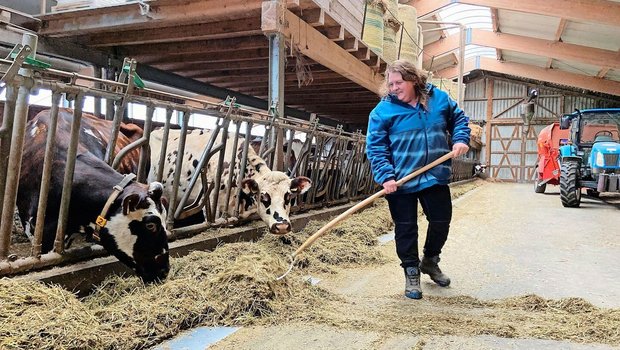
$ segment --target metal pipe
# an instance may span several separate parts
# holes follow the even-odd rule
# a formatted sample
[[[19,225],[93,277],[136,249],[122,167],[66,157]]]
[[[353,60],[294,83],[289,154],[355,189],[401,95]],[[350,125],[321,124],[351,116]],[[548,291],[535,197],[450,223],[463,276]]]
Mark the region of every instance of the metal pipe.
[[[61,254],[64,250],[64,237],[67,227],[72,187],[78,147],[84,98],[82,94],[78,93],[75,97],[75,107],[73,111],[73,119],[71,129],[71,139],[67,151],[65,172],[63,182],[63,186],[59,214],[58,224],[56,232],[56,237],[54,243],[54,252]]]
[[[183,159],[183,155],[185,151],[185,145],[190,114],[189,112],[183,111],[180,136],[179,141],[178,151],[176,160],[174,177],[173,182],[173,189],[172,191],[173,195],[170,199],[170,209],[168,215],[166,226],[169,230],[173,228],[174,221],[177,203],[179,184],[182,168]]]
[[[145,183],[147,177],[148,169],[146,169],[147,165],[149,162],[148,155],[149,157],[149,146],[150,136],[152,128],[152,122],[155,109],[154,105],[150,104],[146,106],[147,108],[146,118],[144,123],[142,140],[143,138],[145,141],[142,145],[139,160],[138,168],[137,181],[141,183]]]
[[[239,174],[237,178],[236,204],[234,212],[235,217],[239,218],[239,207],[240,203],[239,199],[242,188],[242,183],[244,179],[246,168],[248,154],[250,145],[251,131],[253,123],[248,121],[246,129],[246,137],[245,141],[243,145],[242,156],[240,160],[240,167]]]
[[[10,236],[12,232],[16,202],[22,158],[25,135],[25,130],[28,114],[28,104],[30,92],[33,85],[32,80],[28,79],[25,83],[19,87],[16,101],[12,133],[11,147],[9,155],[3,201],[2,208],[0,228],[0,260],[7,257],[10,245]],[[22,45],[31,47],[32,49],[29,56],[35,57],[37,44],[37,36],[28,33],[24,33],[22,39]],[[18,74],[24,77],[31,77],[33,72],[29,69],[20,68]]]
[[[223,164],[225,153],[226,144],[228,140],[228,126],[231,120],[227,119],[224,119],[222,125],[222,133],[220,137],[220,145],[218,145],[218,152],[220,152],[218,159],[217,165],[215,171],[214,196],[213,194],[214,199],[212,203],[211,210],[213,219],[215,220],[217,212],[218,201],[219,199],[221,179],[221,175],[223,171]],[[210,153],[209,158],[212,156]],[[207,200],[209,198],[204,198]]]
[[[157,166],[156,181],[162,182],[163,174],[163,170],[166,158],[167,145],[169,137],[170,124],[173,112],[173,110],[167,107],[166,112],[166,117],[165,124],[163,129],[162,142],[160,153],[159,162]]]
[[[465,56],[466,29],[464,25],[461,25],[460,28],[459,52],[459,72],[457,81],[458,87],[458,98],[457,102],[460,107],[463,108],[464,89],[463,88],[463,79],[465,60],[464,56]]]
[[[228,177],[226,181],[226,190],[227,188],[225,199],[225,204],[227,208],[229,207],[230,199],[232,192],[232,184],[233,174],[237,157],[236,157],[239,139],[240,130],[241,126],[241,122],[236,122],[236,126],[233,139],[233,143],[230,162],[229,161]],[[228,211],[223,213],[225,219],[227,219],[229,215]],[[242,174],[237,174],[238,177],[242,176]]]
[[[61,94],[55,91],[52,96],[52,103],[50,115],[50,122],[47,129],[47,137],[45,153],[41,181],[41,185],[37,210],[37,214],[35,223],[34,240],[32,248],[32,256],[39,257],[41,254],[43,233],[45,226],[45,220],[51,177],[52,169],[56,147],[56,132],[58,119],[59,105]]]
[[[422,30],[423,33],[427,32],[442,31],[448,29],[455,29],[461,27],[459,26],[448,26],[450,27],[445,27],[431,28]]]
[[[12,136],[13,134],[12,145],[9,156],[7,171],[5,190],[2,208],[3,208],[0,225],[0,260],[7,258],[10,244],[10,236],[12,231],[15,205],[16,205],[17,192],[21,167],[26,124],[28,112],[28,103],[30,91],[30,84],[20,86],[16,102],[14,122]]]
[[[123,158],[130,152],[134,149],[138,147],[140,147],[148,143],[148,139],[143,136],[143,137],[139,138],[123,148],[119,152],[115,157],[111,165],[112,168],[116,170],[119,166]],[[138,182],[142,182],[140,181],[138,180]]]
[[[6,99],[4,107],[3,122],[0,128],[0,218],[3,210],[3,201],[7,177],[8,163],[11,148],[12,134],[17,95],[17,88],[12,85],[7,85]]]
[[[202,153],[193,173],[188,185],[179,202],[174,209],[174,218],[176,219],[180,218],[186,203],[187,203],[199,176],[201,175],[203,169],[210,159],[213,154],[211,151],[212,150],[219,133],[222,128],[221,124],[216,124],[216,128],[211,133],[209,140]],[[179,148],[179,152],[177,155],[177,165],[178,163],[178,158],[183,157],[184,151],[183,154]],[[206,183],[203,183],[203,190],[206,194]],[[176,176],[176,172],[175,173],[175,184],[177,183]],[[208,201],[208,197],[204,199]],[[179,168],[177,171],[182,171]]]

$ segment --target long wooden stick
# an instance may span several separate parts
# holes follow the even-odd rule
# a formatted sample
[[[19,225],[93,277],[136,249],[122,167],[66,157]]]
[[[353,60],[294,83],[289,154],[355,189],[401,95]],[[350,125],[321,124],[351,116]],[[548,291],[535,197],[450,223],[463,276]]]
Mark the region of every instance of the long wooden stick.
[[[326,233],[338,223],[348,216],[370,204],[385,194],[385,189],[384,189],[374,194],[370,197],[352,207],[335,218],[328,223],[307,239],[292,255],[293,259],[304,250],[311,246],[317,239]],[[397,186],[400,186],[415,177],[416,177],[434,167],[454,157],[454,152],[452,151],[419,169],[397,181]]]

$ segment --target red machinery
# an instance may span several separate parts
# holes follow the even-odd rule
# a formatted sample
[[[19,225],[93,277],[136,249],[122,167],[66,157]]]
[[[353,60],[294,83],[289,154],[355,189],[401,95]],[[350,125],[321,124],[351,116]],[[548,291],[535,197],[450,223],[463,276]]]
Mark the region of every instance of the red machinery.
[[[554,122],[540,131],[538,138],[538,159],[536,167],[535,193],[544,193],[546,188],[547,183],[554,185],[558,185],[560,176],[560,167],[558,162],[559,154],[559,146],[569,141],[569,129],[561,130],[558,122]]]

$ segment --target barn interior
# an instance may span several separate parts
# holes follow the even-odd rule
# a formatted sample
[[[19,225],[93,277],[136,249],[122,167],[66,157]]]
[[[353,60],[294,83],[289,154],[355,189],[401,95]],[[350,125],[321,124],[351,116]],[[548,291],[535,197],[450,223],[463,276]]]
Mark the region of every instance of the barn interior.
[[[15,202],[19,171],[15,175],[6,143],[14,114],[24,113],[24,123],[54,103],[51,91],[61,91],[59,106],[76,109],[76,97],[85,91],[90,99],[83,111],[111,121],[118,114],[124,123],[134,123],[150,131],[154,127],[236,129],[238,137],[254,137],[255,148],[272,168],[309,176],[315,184],[293,211],[298,214],[293,225],[302,228],[310,221],[340,214],[376,191],[363,150],[369,115],[382,96],[385,68],[397,58],[407,58],[426,73],[430,82],[449,93],[469,118],[472,134],[469,153],[453,162],[453,182],[471,178],[478,170],[494,181],[515,184],[538,183],[539,134],[567,113],[590,108],[620,108],[620,0],[571,1],[433,0],[89,0],[2,0],[0,4],[0,134],[3,144],[0,174],[2,226],[0,230],[0,276],[18,275],[76,261],[87,263],[81,274],[68,268],[59,276],[43,271],[33,279],[63,283],[69,290],[88,290],[110,273],[128,270],[99,247],[55,247],[53,252],[43,253],[26,240],[18,251],[11,237],[11,207]],[[254,224],[235,228],[217,222],[214,204],[203,221],[172,229],[173,253],[181,257],[195,250],[213,249],[221,243],[257,239],[265,229]],[[8,86],[27,86],[34,81],[26,110],[16,109],[8,94]],[[294,139],[302,139],[302,155],[288,165]],[[148,170],[141,163],[138,178],[145,182]],[[170,227],[183,213],[170,211]],[[177,200],[180,209],[192,199]],[[205,229],[226,230],[203,235]],[[312,210],[322,211],[314,216],[303,216]],[[216,143],[204,153],[219,150]]]

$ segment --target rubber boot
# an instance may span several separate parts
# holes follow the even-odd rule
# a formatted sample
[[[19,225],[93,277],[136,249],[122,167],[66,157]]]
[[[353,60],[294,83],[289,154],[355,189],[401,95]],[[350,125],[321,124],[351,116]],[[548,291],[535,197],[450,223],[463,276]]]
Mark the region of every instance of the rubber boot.
[[[404,269],[405,271],[405,277],[406,283],[405,292],[405,296],[412,299],[422,299],[422,291],[420,285],[420,272],[419,268],[413,267],[408,267]]]
[[[422,260],[420,264],[420,271],[425,274],[428,274],[433,281],[442,287],[446,287],[450,285],[450,278],[443,273],[442,272],[438,265],[440,260],[439,256],[426,257],[425,255]]]

